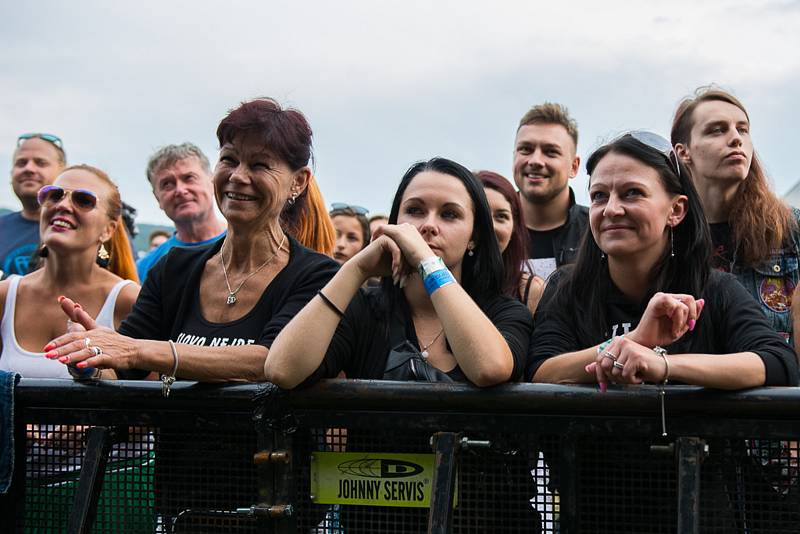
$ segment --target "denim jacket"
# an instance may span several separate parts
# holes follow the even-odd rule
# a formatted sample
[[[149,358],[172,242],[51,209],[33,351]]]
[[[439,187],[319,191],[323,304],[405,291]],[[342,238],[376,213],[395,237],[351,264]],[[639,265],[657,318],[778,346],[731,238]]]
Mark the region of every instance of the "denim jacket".
[[[739,264],[734,253],[731,271],[760,305],[773,328],[782,335],[793,346],[793,329],[791,309],[793,292],[800,279],[799,259],[800,255],[800,231],[794,231],[791,236],[791,244],[784,248],[777,250],[765,261],[753,267],[747,267]],[[800,210],[791,207],[794,218],[800,222]]]

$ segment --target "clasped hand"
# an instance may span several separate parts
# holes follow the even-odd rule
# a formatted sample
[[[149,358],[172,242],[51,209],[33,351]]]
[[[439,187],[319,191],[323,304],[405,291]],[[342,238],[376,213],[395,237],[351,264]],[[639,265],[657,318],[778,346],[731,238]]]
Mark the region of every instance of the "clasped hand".
[[[435,255],[415,226],[405,223],[398,225],[382,225],[376,231],[370,244],[350,260],[358,267],[365,279],[376,276],[392,276],[395,283],[402,283],[407,276],[416,272],[417,267],[423,259]]]
[[[585,369],[587,373],[595,375],[602,391],[608,383],[639,384],[646,382],[660,382],[666,378],[667,371],[666,362],[651,349],[656,346],[665,346],[673,343],[695,328],[705,303],[703,299],[696,299],[690,295],[680,294],[657,293],[651,299],[637,327],[627,335],[614,338],[597,356],[595,361],[587,365]]]

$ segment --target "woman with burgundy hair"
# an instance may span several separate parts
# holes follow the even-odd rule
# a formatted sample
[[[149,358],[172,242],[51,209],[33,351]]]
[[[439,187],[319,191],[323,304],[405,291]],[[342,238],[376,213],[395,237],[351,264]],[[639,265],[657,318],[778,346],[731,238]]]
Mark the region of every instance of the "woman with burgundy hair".
[[[518,195],[509,181],[498,173],[486,170],[481,170],[474,173],[483,185],[491,212],[494,229],[502,257],[505,274],[502,287],[504,294],[516,298],[528,307],[531,313],[535,312],[544,288],[544,280],[540,277],[523,270],[523,265],[527,255],[526,237],[527,233],[522,214]]]
[[[208,247],[174,249],[154,266],[129,316],[116,332],[99,326],[69,298],[62,300],[62,308],[72,320],[80,322],[87,331],[63,335],[46,345],[47,357],[79,367],[113,368],[121,378],[140,378],[152,371],[162,374],[166,392],[175,377],[198,380],[264,380],[263,367],[272,342],[284,325],[325,285],[339,267],[332,259],[303,247],[292,237],[307,210],[307,188],[312,175],[309,165],[312,130],[301,112],[283,108],[273,99],[259,99],[241,104],[223,119],[216,130],[221,152],[213,176],[217,205],[228,223],[227,236]]]

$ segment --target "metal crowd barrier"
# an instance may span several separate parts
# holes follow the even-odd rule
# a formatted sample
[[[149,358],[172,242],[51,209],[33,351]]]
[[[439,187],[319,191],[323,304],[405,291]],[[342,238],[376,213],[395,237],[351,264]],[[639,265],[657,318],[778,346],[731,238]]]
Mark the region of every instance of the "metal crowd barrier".
[[[340,534],[374,533],[657,532],[800,532],[799,470],[800,388],[764,388],[732,393],[677,386],[666,388],[665,417],[667,436],[663,436],[660,397],[657,387],[610,388],[606,394],[588,386],[514,384],[480,390],[463,384],[330,380],[301,391],[284,392],[269,385],[175,383],[169,398],[162,398],[160,382],[87,382],[23,379],[16,389],[15,412],[16,437],[15,479],[11,493],[3,498],[3,515],[12,510],[16,532],[142,532],[163,533],[242,532]]]

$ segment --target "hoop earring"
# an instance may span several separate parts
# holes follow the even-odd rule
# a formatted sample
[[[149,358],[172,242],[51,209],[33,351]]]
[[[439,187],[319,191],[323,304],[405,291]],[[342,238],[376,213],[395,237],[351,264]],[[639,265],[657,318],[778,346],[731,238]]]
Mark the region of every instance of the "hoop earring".
[[[96,260],[97,264],[104,268],[107,268],[110,262],[110,255],[102,242],[99,249],[98,248],[97,258]]]

